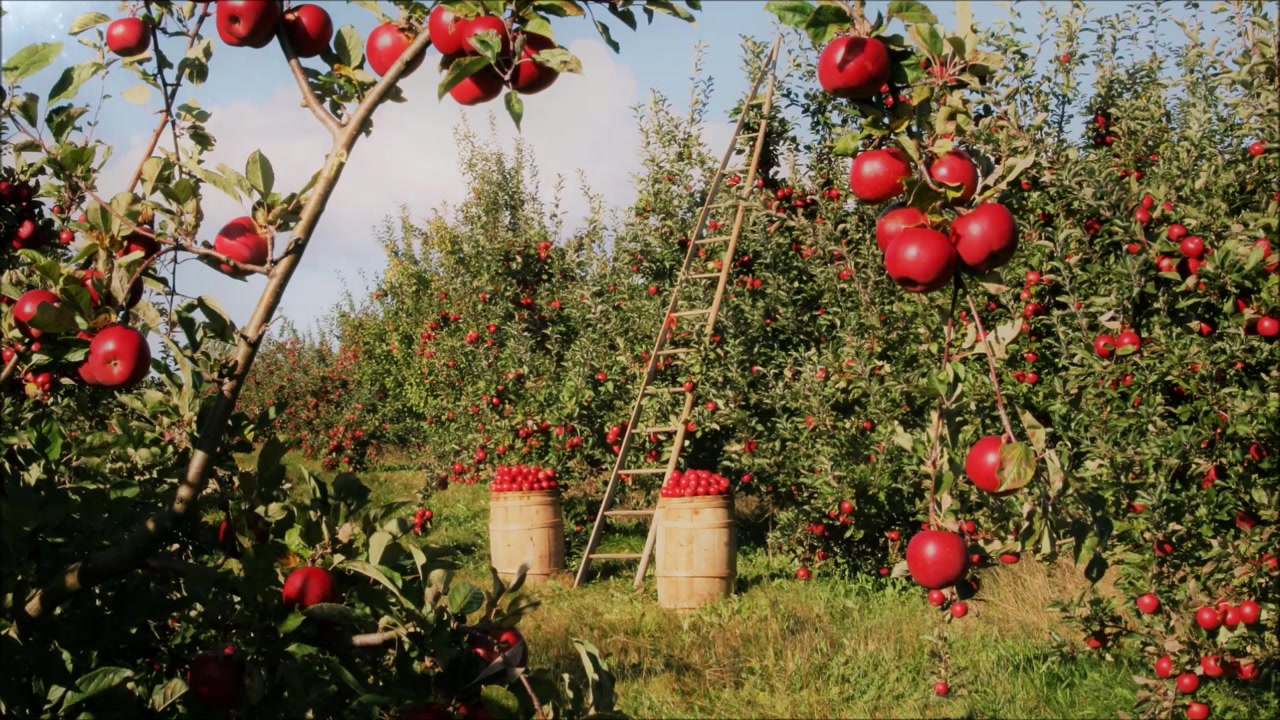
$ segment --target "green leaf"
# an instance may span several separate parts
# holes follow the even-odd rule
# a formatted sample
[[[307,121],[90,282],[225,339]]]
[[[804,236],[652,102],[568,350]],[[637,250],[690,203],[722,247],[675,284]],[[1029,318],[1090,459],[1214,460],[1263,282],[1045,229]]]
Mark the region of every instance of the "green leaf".
[[[402,594],[400,588],[391,581],[381,570],[369,563],[355,560],[343,562],[342,567],[357,572],[373,579],[392,591],[401,602],[407,606],[413,607]]]
[[[76,689],[68,692],[63,707],[63,711],[67,709],[118,685],[134,675],[133,671],[126,668],[106,666],[97,668],[80,677],[76,682]]]
[[[332,625],[352,625],[357,623],[357,615],[353,609],[338,603],[319,603],[308,607],[301,612],[305,617],[317,620]]]
[[[151,703],[154,710],[158,711],[162,710],[170,705],[183,695],[187,691],[188,687],[185,682],[181,677],[174,677],[164,684],[155,688],[152,693],[151,698]]]
[[[509,90],[504,97],[504,104],[518,131],[519,132],[524,110],[522,101],[518,94],[515,90]]]
[[[70,105],[61,105],[47,110],[45,121],[46,125],[50,130],[55,140],[60,143],[64,142],[69,134],[76,128],[76,121],[89,111],[85,107]]]
[[[613,38],[607,25],[600,21],[595,21],[594,23],[598,33],[606,44],[616,53],[620,53],[620,46]]]
[[[888,19],[897,18],[908,24],[917,23],[933,24],[937,22],[937,17],[923,3],[916,0],[893,0],[889,3],[888,12]]]
[[[568,72],[578,74],[582,73],[582,65],[580,60],[565,48],[553,48],[537,52],[534,56],[535,61],[558,72]]]
[[[626,25],[633,31],[637,30],[637,21],[634,12],[630,8],[620,7],[611,4],[607,6],[610,13],[616,17]]]
[[[772,0],[765,5],[764,10],[777,16],[780,22],[794,28],[803,29],[815,11],[815,7],[805,0]]]
[[[1020,442],[1004,444],[1000,449],[1000,458],[997,470],[997,476],[1000,483],[999,492],[1009,492],[1023,488],[1034,477],[1035,469],[1035,460],[1033,452],[1027,444]]]
[[[837,139],[833,144],[833,148],[832,153],[837,156],[846,157],[852,157],[858,153],[862,136],[862,132],[851,132]]]
[[[480,70],[490,65],[489,61],[482,57],[475,56],[462,58],[452,63],[447,73],[438,86],[438,99],[442,98],[447,93],[460,82]]]
[[[183,165],[191,172],[205,182],[213,185],[226,194],[238,202],[242,200],[242,196],[235,184],[224,176],[209,170],[192,162],[189,162]]]
[[[479,588],[468,583],[458,583],[451,588],[448,595],[448,606],[450,611],[456,614],[466,615],[481,608],[484,602],[484,594]]]
[[[277,626],[277,630],[282,634],[288,634],[292,632],[302,625],[306,618],[302,612],[294,611],[285,617]]]
[[[481,695],[484,706],[496,720],[521,720],[524,716],[520,709],[519,699],[510,690],[497,685],[484,685],[481,691]]]
[[[392,535],[384,531],[379,531],[372,534],[369,539],[368,544],[368,561],[375,565],[379,564],[386,547],[393,539]]]
[[[835,37],[837,31],[844,29],[850,24],[851,20],[847,12],[841,7],[830,5],[820,5],[809,18],[803,29],[816,46],[823,46]]]
[[[498,56],[502,49],[502,39],[496,30],[487,29],[477,33],[473,34],[469,42],[476,51],[491,64],[495,64]]]
[[[43,301],[38,307],[36,313],[27,324],[46,333],[59,334],[77,331],[78,327],[75,321],[75,315],[70,309],[60,304],[57,305]]]
[[[341,65],[353,68],[361,64],[363,60],[363,39],[357,30],[352,25],[346,25],[339,29],[334,38],[332,45],[333,51]]]
[[[6,84],[13,85],[45,68],[53,62],[61,53],[63,45],[60,41],[52,43],[38,43],[26,46],[9,58],[0,68]]]
[[[918,47],[932,57],[941,56],[944,50],[943,40],[933,25],[927,24],[913,24],[908,27],[908,33]]]
[[[688,22],[694,22],[694,16],[689,12],[683,8],[676,5],[669,0],[647,0],[645,7],[647,9],[664,13]]]
[[[152,87],[144,83],[135,85],[121,93],[121,97],[132,104],[144,105],[148,102]]]
[[[77,17],[73,22],[68,33],[74,36],[99,25],[111,22],[112,18],[110,16],[97,12],[87,12]]]
[[[66,68],[50,90],[47,101],[50,106],[62,100],[74,98],[82,84],[100,71],[106,69],[103,65],[95,61],[89,61]]]
[[[36,127],[38,121],[39,99],[37,94],[28,92],[13,97],[9,100],[12,110],[33,129]]]
[[[271,163],[259,150],[255,150],[249,157],[246,162],[245,176],[251,187],[264,197],[271,193],[274,183],[274,173]]]
[[[367,10],[372,13],[383,23],[391,21],[391,18],[381,11],[377,0],[351,0],[354,4]]]

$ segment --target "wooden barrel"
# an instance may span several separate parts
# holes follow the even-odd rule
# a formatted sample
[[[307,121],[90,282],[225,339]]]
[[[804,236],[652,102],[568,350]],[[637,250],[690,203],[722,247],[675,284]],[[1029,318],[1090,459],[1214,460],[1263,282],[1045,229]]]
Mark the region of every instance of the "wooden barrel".
[[[545,582],[550,576],[565,571],[565,546],[564,525],[559,492],[555,490],[539,491],[490,493],[490,519],[489,526],[491,565],[506,582],[515,577],[521,564],[528,564],[526,583]]]
[[[736,531],[733,518],[732,496],[704,496],[697,497],[660,498],[658,504],[655,568],[659,607],[673,609],[692,609],[718,598],[732,595],[736,577]]]

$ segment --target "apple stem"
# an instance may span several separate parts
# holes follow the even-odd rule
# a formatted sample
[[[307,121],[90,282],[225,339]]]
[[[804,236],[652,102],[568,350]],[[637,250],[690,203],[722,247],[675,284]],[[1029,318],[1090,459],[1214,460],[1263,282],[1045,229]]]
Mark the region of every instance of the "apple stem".
[[[988,366],[989,376],[993,384],[995,393],[995,402],[1007,436],[1012,442],[1017,442],[1017,437],[1013,429],[1004,404],[993,353],[992,347],[988,339],[975,303],[971,294],[966,291],[966,297],[980,338],[984,348]]]

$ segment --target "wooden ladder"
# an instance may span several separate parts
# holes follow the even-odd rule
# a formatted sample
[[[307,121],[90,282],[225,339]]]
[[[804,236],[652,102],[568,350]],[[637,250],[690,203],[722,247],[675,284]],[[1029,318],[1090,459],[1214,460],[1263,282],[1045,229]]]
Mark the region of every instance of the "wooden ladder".
[[[695,393],[681,388],[652,388],[660,360],[687,355],[706,347],[721,308],[736,248],[748,211],[747,195],[754,185],[767,130],[767,122],[772,108],[776,63],[781,41],[780,35],[774,43],[746,98],[731,140],[711,184],[710,191],[700,212],[660,330],[649,358],[608,483],[574,582],[575,588],[583,583],[593,560],[640,560],[634,586],[638,589],[642,585],[654,547],[658,526],[656,509],[616,510],[611,507],[622,478],[655,475],[664,481],[677,467],[689,419],[695,403]],[[607,519],[612,517],[649,518],[650,525],[643,553],[597,553]],[[664,467],[629,467],[628,460],[636,434],[670,436],[673,448]],[[684,398],[679,417],[668,425],[637,428],[647,399],[683,393]],[[679,318],[704,318],[701,348],[668,346]],[[680,294],[687,285],[705,288],[694,283],[716,280],[713,299],[709,307],[683,308]],[[700,250],[721,244],[723,251],[718,272],[691,272]],[[727,234],[703,235],[713,212],[734,211],[731,228]],[[744,140],[750,140],[750,161],[745,167],[730,167]],[[738,177],[732,200],[716,202],[726,179]],[[750,110],[760,107],[759,128],[744,133]]]

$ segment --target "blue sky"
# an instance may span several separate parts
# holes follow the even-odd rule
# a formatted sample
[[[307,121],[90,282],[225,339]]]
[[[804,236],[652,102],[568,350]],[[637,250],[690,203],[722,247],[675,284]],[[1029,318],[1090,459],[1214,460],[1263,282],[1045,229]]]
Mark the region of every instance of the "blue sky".
[[[717,80],[705,135],[717,153],[728,137],[724,111],[745,92],[747,80],[739,74],[739,37],[744,34],[771,40],[776,26],[759,1],[710,0],[693,26],[659,14],[652,25],[634,33],[606,13],[599,13],[623,48],[617,56],[606,48],[585,19],[566,19],[553,22],[558,41],[583,59],[584,74],[562,77],[552,89],[527,99],[523,137],[534,150],[547,189],[556,175],[567,176],[569,190],[563,206],[571,220],[585,211],[586,202],[574,189],[579,169],[611,206],[623,206],[633,197],[628,176],[638,168],[638,141],[630,107],[646,98],[651,87],[666,93],[679,108],[687,101],[695,43],[706,45],[705,70]],[[371,239],[371,230],[404,203],[420,218],[444,202],[460,202],[463,190],[451,131],[462,121],[486,135],[492,116],[500,138],[516,136],[499,104],[463,109],[447,98],[437,102],[434,90],[438,77],[433,56],[404,84],[409,103],[383,106],[376,117],[374,137],[361,141],[284,301],[283,314],[306,326],[332,304],[344,280],[358,290],[383,264],[383,255]],[[253,150],[260,149],[274,162],[278,189],[299,187],[318,167],[328,146],[327,135],[299,104],[297,90],[277,47],[235,49],[222,45],[209,25],[215,48],[209,81],[193,92],[214,117],[208,125],[220,142],[210,159],[239,167]],[[8,14],[0,22],[0,47],[5,58],[29,42],[61,40],[66,44],[60,62],[27,81],[27,90],[48,89],[64,66],[90,58],[90,52],[64,33],[76,16],[91,9],[116,17],[123,15],[118,2],[3,0],[0,5]],[[99,136],[115,146],[115,154],[105,170],[100,189],[111,196],[130,174],[154,125],[159,94],[153,92],[149,104],[139,106],[114,97],[102,114]],[[210,269],[192,262],[179,271],[179,283],[186,294],[210,293],[220,298],[239,322],[247,319],[263,280],[250,278],[247,289]],[[212,188],[206,194],[204,235],[211,239],[222,223],[245,212]],[[342,2],[322,2],[338,26],[350,24],[365,36],[377,20],[365,9]],[[1001,2],[973,2],[975,20],[982,26],[1008,15]],[[104,90],[114,96],[139,83],[130,72],[114,70]],[[937,0],[928,3],[948,28],[954,25],[953,3]],[[1040,3],[1024,3],[1024,25],[1036,27]],[[92,82],[80,90],[83,99],[100,91]],[[178,41],[165,41],[171,55],[179,55]],[[871,16],[887,3],[870,2]]]

